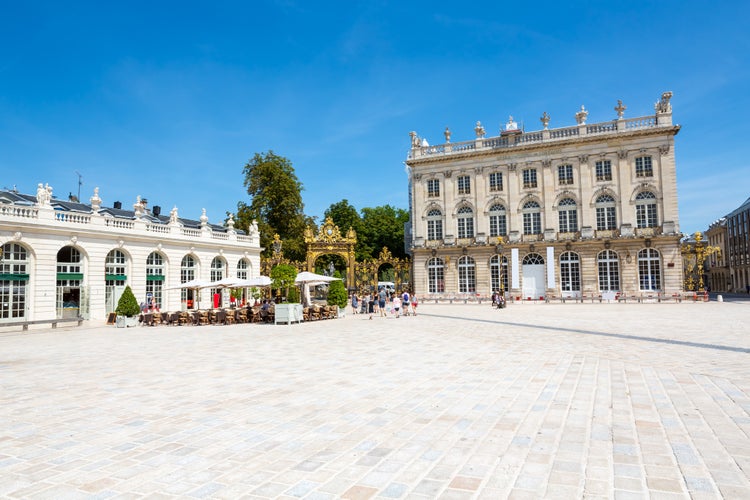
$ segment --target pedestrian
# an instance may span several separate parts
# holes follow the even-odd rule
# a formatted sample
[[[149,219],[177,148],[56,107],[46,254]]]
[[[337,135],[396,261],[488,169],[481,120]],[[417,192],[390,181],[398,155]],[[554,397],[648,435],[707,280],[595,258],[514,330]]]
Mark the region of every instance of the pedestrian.
[[[383,317],[387,315],[386,306],[387,293],[384,287],[380,289],[378,296],[378,305],[380,312],[380,316]]]
[[[402,305],[404,317],[409,315],[410,297],[408,291],[404,291],[404,292],[401,298]]]
[[[353,314],[357,314],[358,312],[358,307],[359,303],[356,293],[353,293],[351,297],[351,305],[353,310]]]
[[[412,316],[416,316],[417,315],[417,311],[418,301],[416,294],[412,294],[411,299]]]
[[[397,296],[399,295],[395,295],[393,298],[393,307],[396,318],[400,318],[401,299]]]

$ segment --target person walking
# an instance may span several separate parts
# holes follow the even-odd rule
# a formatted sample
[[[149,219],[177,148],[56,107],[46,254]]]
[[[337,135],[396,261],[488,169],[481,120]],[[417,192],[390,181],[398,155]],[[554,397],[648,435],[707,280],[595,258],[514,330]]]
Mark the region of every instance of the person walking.
[[[398,295],[394,295],[392,305],[393,303],[394,313],[397,319],[400,317],[400,311],[402,302]]]
[[[378,305],[380,312],[380,316],[383,317],[387,316],[386,305],[387,293],[384,287],[380,289],[378,296]]]
[[[353,310],[353,314],[357,314],[358,313],[358,309],[359,303],[356,293],[353,293],[351,297],[351,305]]]
[[[418,301],[416,294],[412,294],[411,301],[412,313],[413,317],[417,315],[417,311]]]

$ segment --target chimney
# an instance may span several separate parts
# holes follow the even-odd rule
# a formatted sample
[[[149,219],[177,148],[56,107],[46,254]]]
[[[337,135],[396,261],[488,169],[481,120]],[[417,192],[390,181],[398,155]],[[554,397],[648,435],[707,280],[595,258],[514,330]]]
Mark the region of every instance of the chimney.
[[[113,208],[118,209],[122,209],[122,203],[119,201],[115,201],[113,204]]]
[[[161,207],[157,205],[154,205],[152,209],[152,211],[153,215],[157,217],[160,216],[161,211]]]

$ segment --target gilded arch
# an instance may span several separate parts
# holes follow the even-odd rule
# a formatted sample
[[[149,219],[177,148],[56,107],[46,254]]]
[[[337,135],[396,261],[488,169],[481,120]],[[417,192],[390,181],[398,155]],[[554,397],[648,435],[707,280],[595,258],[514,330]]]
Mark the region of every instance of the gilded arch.
[[[316,234],[312,227],[307,227],[304,232],[304,239],[306,246],[306,266],[308,271],[314,272],[315,261],[322,255],[337,255],[343,258],[347,265],[346,277],[347,286],[350,287],[354,286],[355,280],[355,268],[356,264],[354,251],[357,240],[355,231],[351,227],[347,232],[345,236],[342,236],[337,225],[335,225],[329,216],[318,229]]]

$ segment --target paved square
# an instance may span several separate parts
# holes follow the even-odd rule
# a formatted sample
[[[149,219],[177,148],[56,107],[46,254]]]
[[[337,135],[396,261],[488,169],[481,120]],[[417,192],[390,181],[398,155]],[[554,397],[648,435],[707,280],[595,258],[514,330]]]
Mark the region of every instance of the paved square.
[[[496,311],[487,305],[421,305],[418,317],[368,319],[360,314],[336,320],[285,326],[251,325],[118,329],[99,325],[0,335],[0,497],[6,498],[448,498],[750,498],[750,302],[722,303],[672,304],[523,304]]]

